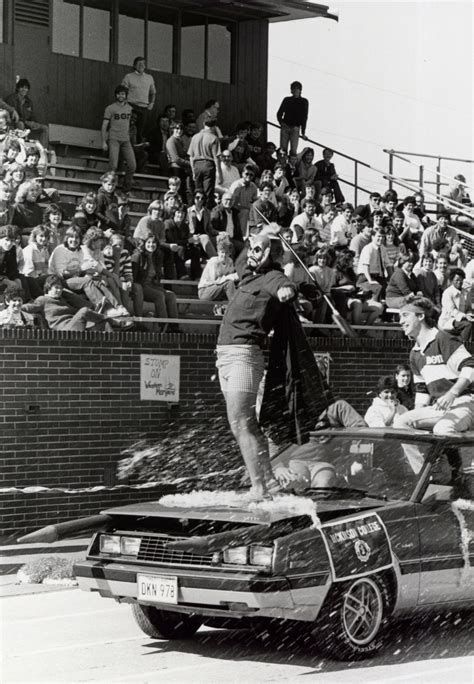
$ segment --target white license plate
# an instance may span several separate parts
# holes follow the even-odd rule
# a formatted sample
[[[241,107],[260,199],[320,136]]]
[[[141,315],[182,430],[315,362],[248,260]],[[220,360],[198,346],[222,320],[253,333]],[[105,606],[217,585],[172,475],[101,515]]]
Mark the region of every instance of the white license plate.
[[[178,582],[177,577],[171,576],[164,576],[137,574],[137,598],[158,603],[174,604],[178,604]]]

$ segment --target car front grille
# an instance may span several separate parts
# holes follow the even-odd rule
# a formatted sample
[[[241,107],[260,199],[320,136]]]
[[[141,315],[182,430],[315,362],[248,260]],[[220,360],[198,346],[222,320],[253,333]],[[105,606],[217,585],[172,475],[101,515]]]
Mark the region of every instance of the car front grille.
[[[190,552],[171,549],[167,547],[167,543],[187,539],[183,537],[162,537],[149,535],[142,537],[137,558],[138,561],[152,562],[185,566],[212,566],[213,554],[200,555]]]

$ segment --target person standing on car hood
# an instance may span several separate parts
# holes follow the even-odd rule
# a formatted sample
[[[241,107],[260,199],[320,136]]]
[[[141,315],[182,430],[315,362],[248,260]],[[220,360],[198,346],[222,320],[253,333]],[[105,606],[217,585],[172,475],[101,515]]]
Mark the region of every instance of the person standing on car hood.
[[[426,298],[418,296],[400,310],[400,321],[402,329],[406,336],[416,341],[409,358],[416,389],[415,408],[395,418],[393,425],[398,428],[433,430],[434,434],[443,435],[466,431],[474,427],[474,359],[459,339],[436,327],[434,305]]]
[[[281,246],[278,241],[271,241],[267,234],[251,236],[247,254],[247,264],[242,274],[240,286],[229,304],[221,326],[216,350],[220,384],[225,400],[230,428],[238,444],[251,481],[251,498],[258,500],[271,497],[272,490],[279,490],[271,468],[267,442],[257,422],[256,411],[257,392],[264,373],[263,346],[269,333],[276,323],[284,303],[292,301],[297,296],[297,288],[284,274],[276,259]]]

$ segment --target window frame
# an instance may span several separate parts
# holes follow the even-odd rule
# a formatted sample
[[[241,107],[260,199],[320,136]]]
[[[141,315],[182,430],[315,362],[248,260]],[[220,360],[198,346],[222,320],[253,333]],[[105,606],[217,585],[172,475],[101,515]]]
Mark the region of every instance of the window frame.
[[[153,67],[152,71],[181,76],[230,85],[235,84],[236,76],[238,33],[239,22],[233,19],[228,20],[212,16],[205,12],[176,9],[173,13],[173,38],[171,71],[161,71]],[[204,27],[204,77],[187,76],[182,73],[181,64],[182,42],[182,18],[184,13],[195,16],[201,20]],[[223,81],[217,81],[209,78],[209,25],[214,23],[228,26],[231,35],[229,80]],[[119,49],[118,45],[119,35],[120,0],[110,0],[109,12],[110,18],[109,45],[109,60],[95,60],[84,55],[84,7],[87,7],[87,0],[77,0],[79,7],[79,58],[122,66],[119,61]],[[149,28],[150,14],[149,9],[152,4],[149,0],[140,0],[144,10],[144,55],[148,64]],[[51,46],[54,29],[53,10],[50,14],[50,24]],[[4,16],[4,42],[6,42],[8,31],[7,17]],[[5,15],[9,3],[5,1],[4,10]]]

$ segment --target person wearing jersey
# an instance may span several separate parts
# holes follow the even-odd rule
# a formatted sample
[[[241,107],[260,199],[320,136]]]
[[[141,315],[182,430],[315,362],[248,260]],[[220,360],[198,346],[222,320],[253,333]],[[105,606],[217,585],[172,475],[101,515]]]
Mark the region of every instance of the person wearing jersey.
[[[120,85],[115,88],[114,94],[116,101],[105,108],[101,132],[103,144],[102,143],[103,150],[109,152],[109,168],[114,171],[118,170],[120,158],[121,156],[125,162],[126,167],[123,185],[123,189],[126,193],[131,189],[133,178],[136,168],[136,159],[130,139],[130,123],[132,111],[132,107],[127,103],[128,90],[125,86]]]
[[[474,359],[459,339],[436,327],[434,305],[426,298],[418,296],[400,310],[400,321],[402,329],[406,336],[416,342],[410,354],[410,362],[416,390],[414,409],[396,417],[393,426],[399,428],[432,430],[434,434],[442,435],[468,431],[474,427]]]

